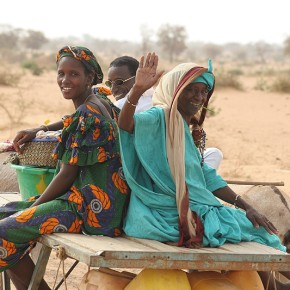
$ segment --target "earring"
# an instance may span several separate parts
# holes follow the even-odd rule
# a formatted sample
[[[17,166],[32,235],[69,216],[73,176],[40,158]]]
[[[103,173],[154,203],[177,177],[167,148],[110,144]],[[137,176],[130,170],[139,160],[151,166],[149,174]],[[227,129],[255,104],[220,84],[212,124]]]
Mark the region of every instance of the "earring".
[[[91,88],[93,85],[93,80],[90,80],[88,85],[86,86],[89,88]]]

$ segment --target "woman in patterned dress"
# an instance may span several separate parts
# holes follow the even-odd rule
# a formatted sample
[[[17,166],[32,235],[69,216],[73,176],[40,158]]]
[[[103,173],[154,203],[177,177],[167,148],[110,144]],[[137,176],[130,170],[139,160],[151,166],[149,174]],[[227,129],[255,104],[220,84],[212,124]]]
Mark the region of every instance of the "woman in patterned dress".
[[[124,179],[120,156],[117,125],[112,111],[102,100],[102,94],[106,96],[106,89],[101,87],[98,92],[92,93],[92,86],[101,83],[103,78],[102,71],[94,55],[87,48],[66,46],[57,53],[57,81],[64,98],[73,101],[76,110],[72,115],[64,117],[62,132],[59,138],[59,142],[54,151],[54,157],[59,160],[54,178],[42,195],[24,201],[10,203],[0,208],[0,271],[6,270],[18,290],[27,290],[35,266],[30,258],[29,253],[39,236],[56,232],[81,233],[114,237],[121,234],[123,212],[127,201],[129,189]],[[18,133],[14,140],[15,146],[18,150],[24,139],[29,140],[36,130],[26,130]],[[50,289],[43,279],[39,289]],[[55,122],[53,129],[60,129],[55,126]],[[49,131],[53,128],[45,128]]]

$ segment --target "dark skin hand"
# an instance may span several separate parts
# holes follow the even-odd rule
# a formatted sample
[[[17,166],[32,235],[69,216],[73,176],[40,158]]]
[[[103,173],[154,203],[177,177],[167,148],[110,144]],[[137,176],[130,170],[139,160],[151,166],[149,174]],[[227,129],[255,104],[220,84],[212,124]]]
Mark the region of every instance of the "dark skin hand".
[[[243,200],[241,196],[239,196],[236,200],[237,194],[229,187],[227,186],[225,187],[217,190],[212,193],[218,198],[228,203],[233,204],[244,210],[245,210],[247,218],[251,221],[255,228],[260,228],[258,227],[262,226],[266,229],[269,234],[278,234],[278,230],[277,229],[265,216],[261,214],[245,201]]]
[[[38,131],[43,130],[47,130],[45,129],[47,128],[39,126],[41,127],[30,129],[22,130],[18,132],[17,133],[13,141],[13,145],[15,149],[18,153],[21,153],[21,145],[22,145],[26,142],[28,142],[35,138]],[[64,122],[60,121],[49,125],[48,127],[50,131],[55,131],[59,130],[63,128],[63,123]]]
[[[142,56],[139,63],[139,67],[137,71],[135,79],[135,83],[132,88],[130,92],[128,97],[128,101],[133,104],[136,105],[144,92],[150,88],[156,83],[163,73],[163,71],[157,73],[158,60],[158,56],[154,53],[148,53],[146,57]],[[131,105],[126,101],[122,109],[118,120],[118,124],[120,128],[128,132],[133,132],[134,126],[134,120],[133,116],[135,112],[136,107]]]

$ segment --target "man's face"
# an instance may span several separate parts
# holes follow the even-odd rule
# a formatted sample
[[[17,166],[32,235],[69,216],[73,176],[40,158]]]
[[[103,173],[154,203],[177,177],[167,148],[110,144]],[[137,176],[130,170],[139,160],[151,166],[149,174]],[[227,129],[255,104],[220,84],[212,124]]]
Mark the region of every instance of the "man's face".
[[[108,81],[109,81],[111,85],[111,89],[112,93],[116,100],[118,100],[124,98],[128,93],[134,84],[135,83],[135,79],[130,73],[127,66],[121,66],[119,67],[110,67],[108,71]]]

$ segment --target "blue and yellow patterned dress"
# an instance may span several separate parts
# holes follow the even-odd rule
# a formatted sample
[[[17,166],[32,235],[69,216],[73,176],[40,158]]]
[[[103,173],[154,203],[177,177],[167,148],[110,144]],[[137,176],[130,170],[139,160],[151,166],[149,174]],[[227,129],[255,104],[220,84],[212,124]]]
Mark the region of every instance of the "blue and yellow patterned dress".
[[[81,233],[92,235],[104,235],[112,237],[119,236],[121,232],[124,210],[129,194],[129,189],[124,178],[120,156],[118,133],[116,122],[103,116],[95,109],[87,104],[82,104],[73,115],[64,118],[64,127],[58,143],[53,154],[59,159],[56,175],[63,163],[80,166],[80,173],[68,191],[58,198],[34,207],[30,207],[37,197],[24,201],[10,203],[0,208],[0,272],[12,267],[19,261],[19,259],[32,248],[37,237],[44,234],[50,234],[56,232]]]

